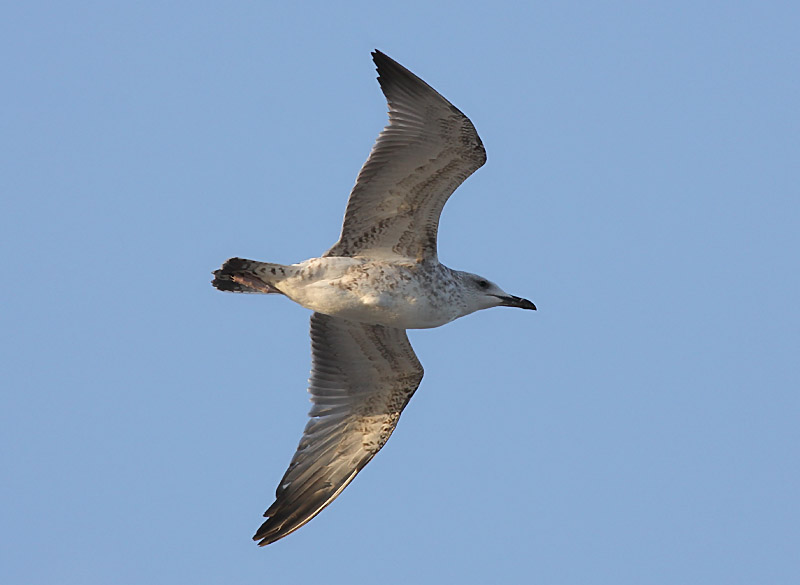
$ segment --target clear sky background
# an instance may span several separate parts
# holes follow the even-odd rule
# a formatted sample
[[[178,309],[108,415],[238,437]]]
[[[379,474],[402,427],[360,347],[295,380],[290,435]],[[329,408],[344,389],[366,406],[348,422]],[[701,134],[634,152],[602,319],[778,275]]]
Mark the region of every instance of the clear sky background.
[[[1,16],[0,194],[2,393],[0,397],[0,582],[7,584],[425,583],[792,584],[800,583],[800,261],[800,3],[787,2],[205,2],[7,2]],[[298,442],[307,415],[308,312],[283,298],[226,295],[211,289],[211,271],[233,255],[291,264],[320,254],[337,239],[348,191],[387,117],[369,51],[378,47],[429,82],[473,120],[487,148],[488,162],[453,197],[443,213],[439,257],[449,266],[481,273],[538,305],[538,313],[496,308],[410,337],[427,373],[390,442],[336,502],[302,530],[263,550],[250,541]]]

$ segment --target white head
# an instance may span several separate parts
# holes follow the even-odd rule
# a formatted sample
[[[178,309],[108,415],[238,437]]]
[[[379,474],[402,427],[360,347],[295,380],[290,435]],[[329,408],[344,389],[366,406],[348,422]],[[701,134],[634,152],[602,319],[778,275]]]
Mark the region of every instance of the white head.
[[[458,271],[462,281],[462,293],[466,302],[467,314],[480,310],[498,306],[515,307],[525,309],[536,310],[536,306],[531,301],[507,293],[494,283],[483,277],[475,274]]]

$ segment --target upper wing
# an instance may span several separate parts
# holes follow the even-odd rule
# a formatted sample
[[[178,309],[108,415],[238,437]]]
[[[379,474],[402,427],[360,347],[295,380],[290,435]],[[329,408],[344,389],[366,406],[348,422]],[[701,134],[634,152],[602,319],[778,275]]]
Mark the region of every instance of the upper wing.
[[[437,258],[436,242],[439,218],[444,204],[455,189],[486,161],[485,149],[473,125],[467,117],[418,77],[379,51],[372,53],[379,75],[378,80],[389,105],[389,124],[381,133],[359,175],[349,198],[340,239],[325,255],[332,256],[352,256],[368,254],[375,257],[400,257],[418,260]]]
[[[404,330],[364,324],[316,313],[311,316],[312,365],[309,390],[313,404],[305,431],[294,456],[276,491],[276,500],[263,515],[268,518],[253,537],[262,546],[282,538],[307,523],[335,498],[382,447],[393,431],[401,412],[419,385],[423,375],[423,369],[415,355]]]

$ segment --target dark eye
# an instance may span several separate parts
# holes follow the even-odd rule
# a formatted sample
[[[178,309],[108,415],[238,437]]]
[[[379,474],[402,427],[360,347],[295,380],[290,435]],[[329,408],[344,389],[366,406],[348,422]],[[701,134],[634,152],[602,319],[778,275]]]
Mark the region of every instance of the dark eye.
[[[477,283],[478,287],[482,289],[486,289],[490,286],[489,285],[488,281],[484,280],[478,280]]]

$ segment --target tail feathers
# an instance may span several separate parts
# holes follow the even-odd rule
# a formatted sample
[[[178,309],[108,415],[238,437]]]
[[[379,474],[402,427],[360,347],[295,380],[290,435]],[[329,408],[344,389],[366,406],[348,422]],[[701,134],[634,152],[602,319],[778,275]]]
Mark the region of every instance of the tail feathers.
[[[222,267],[214,272],[213,286],[222,291],[233,292],[271,294],[275,293],[282,294],[270,281],[285,276],[286,270],[283,265],[262,262],[238,258],[231,258],[224,263]]]

